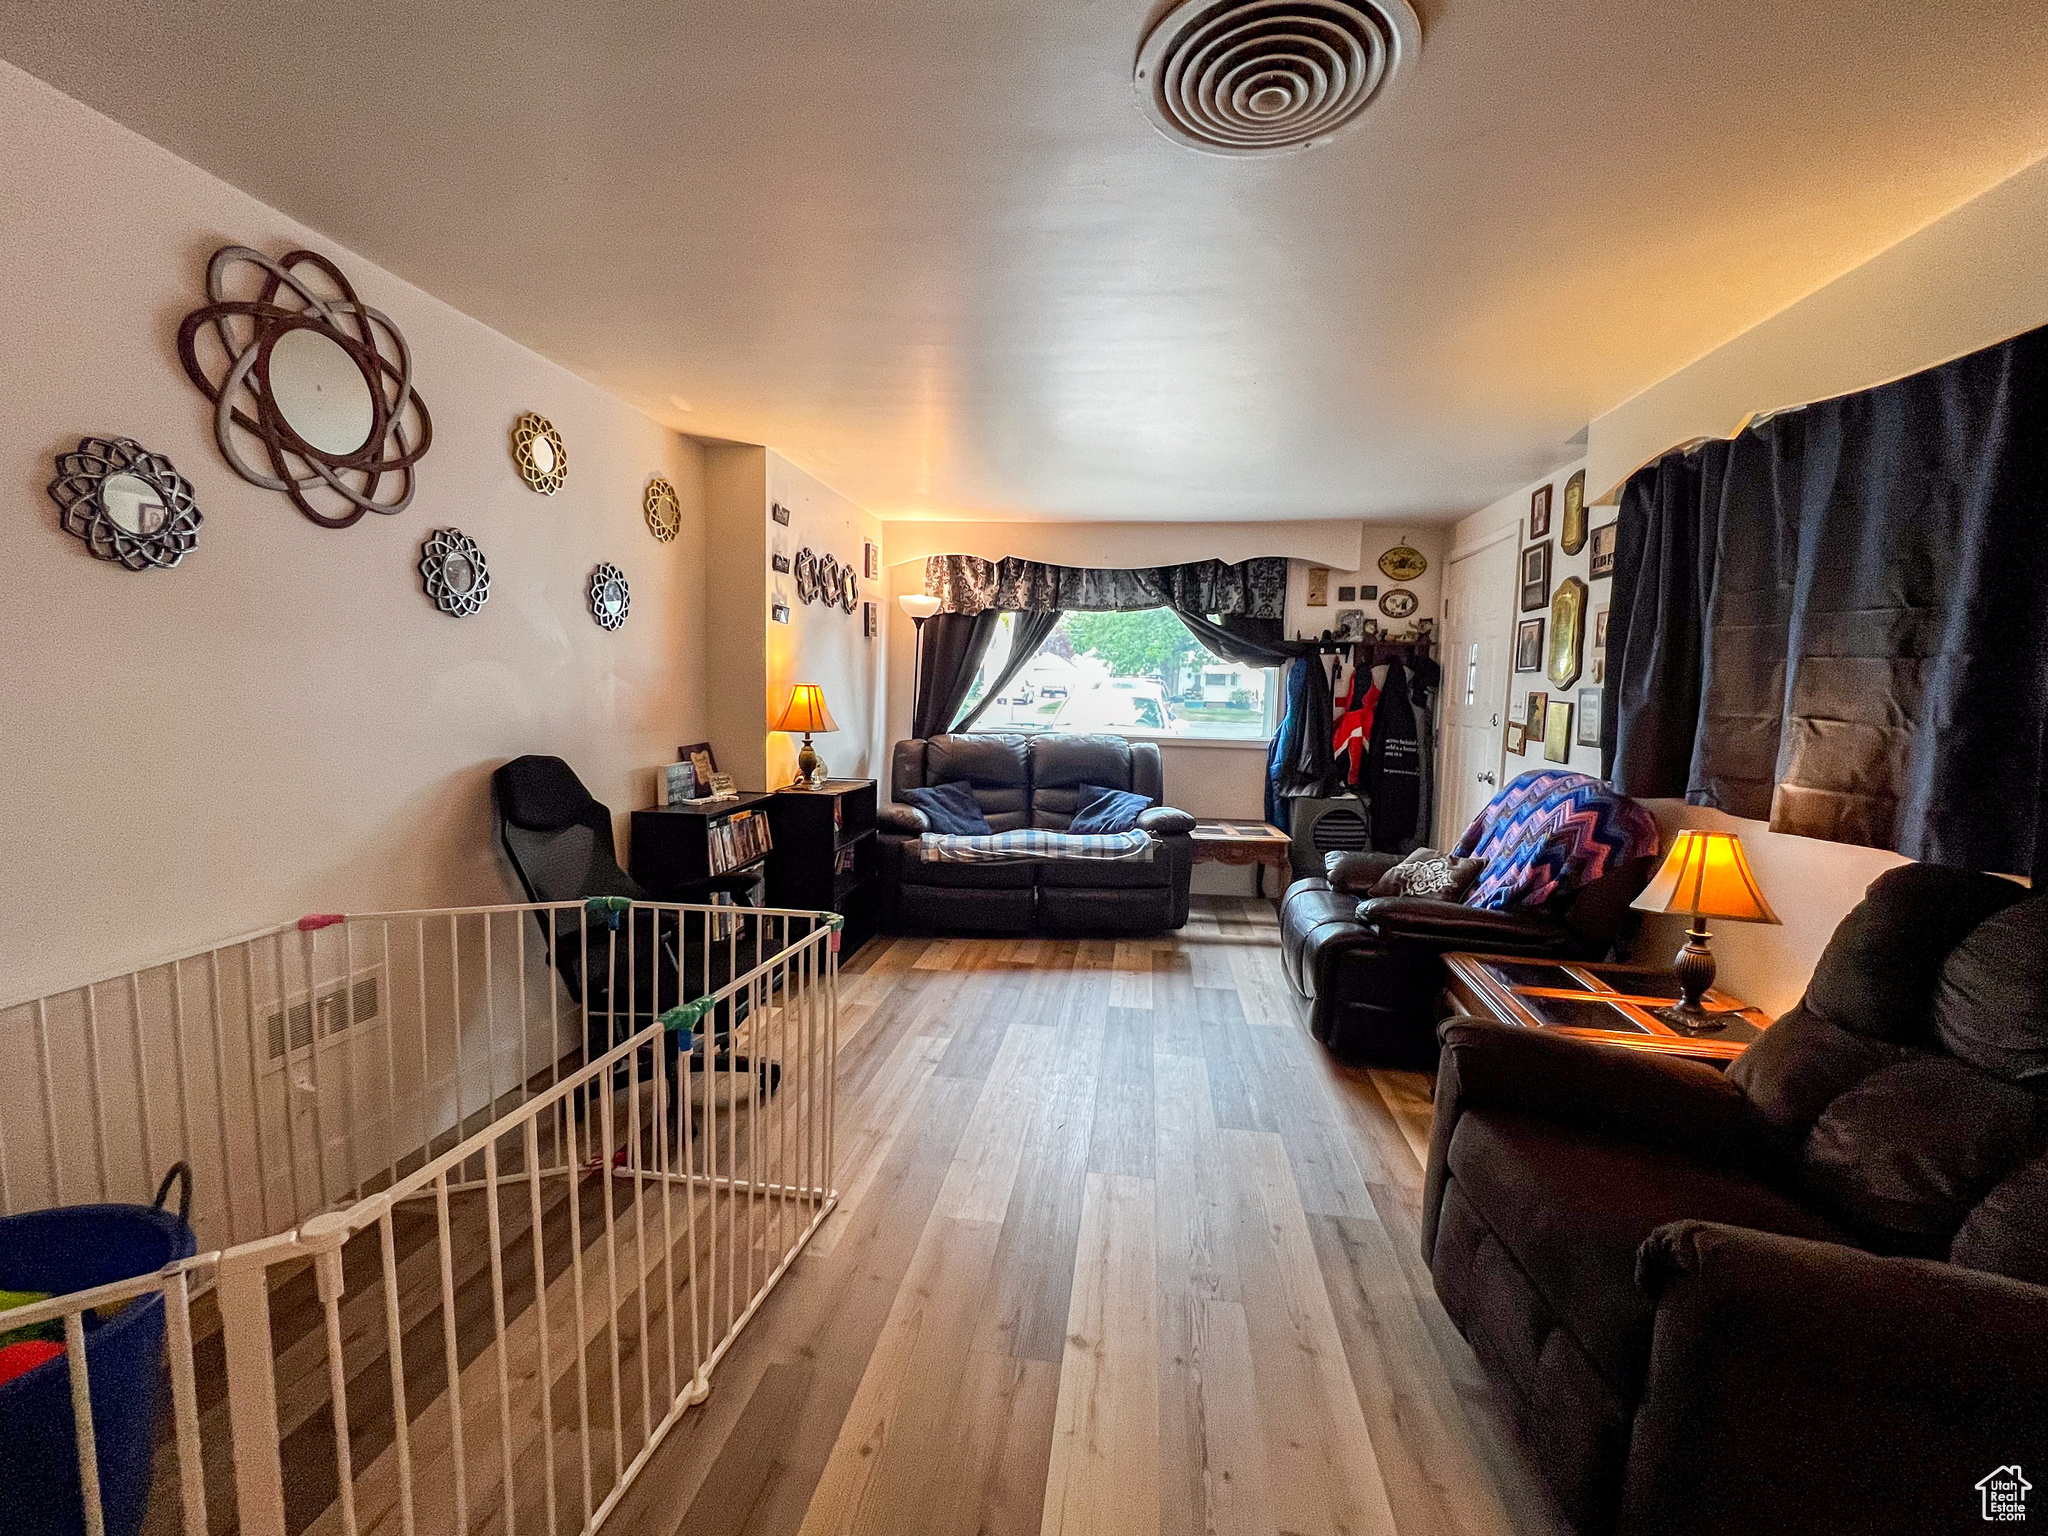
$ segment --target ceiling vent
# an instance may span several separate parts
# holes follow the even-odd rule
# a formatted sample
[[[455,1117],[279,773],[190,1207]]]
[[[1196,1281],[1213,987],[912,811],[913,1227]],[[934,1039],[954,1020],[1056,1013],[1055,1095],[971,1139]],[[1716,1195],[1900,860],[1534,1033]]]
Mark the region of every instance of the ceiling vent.
[[[1417,57],[1421,42],[1421,26],[1407,0],[1183,0],[1145,37],[1136,62],[1133,82],[1148,115],[1166,135],[1207,153],[1241,156],[1274,154],[1320,146],[1387,92]]]

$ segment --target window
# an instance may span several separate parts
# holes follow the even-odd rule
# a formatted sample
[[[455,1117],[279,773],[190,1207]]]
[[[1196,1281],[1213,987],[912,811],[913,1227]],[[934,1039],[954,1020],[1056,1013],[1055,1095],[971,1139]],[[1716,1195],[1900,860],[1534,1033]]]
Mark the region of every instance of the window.
[[[1275,728],[1279,689],[1275,670],[1221,663],[1198,644],[1172,611],[1156,609],[1121,613],[1067,613],[1032,660],[978,718],[973,729],[984,732],[1108,732],[1167,739],[1269,740]],[[977,702],[1008,662],[1014,618],[1005,614],[969,695],[969,706]]]

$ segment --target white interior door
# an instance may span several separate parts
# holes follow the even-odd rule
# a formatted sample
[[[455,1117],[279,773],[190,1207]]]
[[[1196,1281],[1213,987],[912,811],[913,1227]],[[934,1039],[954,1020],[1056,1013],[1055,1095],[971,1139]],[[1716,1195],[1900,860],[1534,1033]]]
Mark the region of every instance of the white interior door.
[[[1518,529],[1508,529],[1499,538],[1448,565],[1445,582],[1443,717],[1444,722],[1435,847],[1449,848],[1501,786],[1504,760],[1503,728],[1508,695],[1513,631]]]

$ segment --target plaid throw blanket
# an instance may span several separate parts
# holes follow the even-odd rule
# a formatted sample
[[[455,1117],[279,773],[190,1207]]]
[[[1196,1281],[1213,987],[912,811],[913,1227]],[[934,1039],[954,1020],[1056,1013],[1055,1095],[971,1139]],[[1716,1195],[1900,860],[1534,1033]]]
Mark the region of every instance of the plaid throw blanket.
[[[999,834],[976,836],[924,833],[920,839],[919,858],[921,862],[998,863],[1031,860],[1125,860],[1149,862],[1153,858],[1154,840],[1145,832],[1137,830],[1112,834],[1070,834],[1037,829],[1023,829]]]
[[[1661,850],[1658,829],[1648,810],[1603,781],[1565,770],[1545,769],[1521,775],[1494,798],[1458,841],[1455,854],[1485,860],[1485,872],[1463,903],[1476,908],[1510,911],[1534,908],[1590,883],[1636,859],[1655,855]]]

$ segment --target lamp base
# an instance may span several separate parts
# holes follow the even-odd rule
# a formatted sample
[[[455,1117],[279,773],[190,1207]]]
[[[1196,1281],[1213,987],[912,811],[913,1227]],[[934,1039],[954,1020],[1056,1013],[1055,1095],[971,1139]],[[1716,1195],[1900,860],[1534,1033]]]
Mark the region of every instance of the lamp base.
[[[791,787],[814,787],[824,780],[824,763],[813,748],[809,734],[805,733],[797,760],[797,769]]]
[[[1685,943],[1674,958],[1673,973],[1680,986],[1680,1001],[1674,1007],[1652,1010],[1654,1016],[1681,1034],[1697,1035],[1725,1029],[1726,1019],[1705,1009],[1704,996],[1711,988],[1716,972],[1716,964],[1708,946],[1709,934],[1701,920],[1695,918]]]
[[[1646,1011],[1681,1035],[1696,1036],[1718,1032],[1726,1028],[1726,1015],[1703,1010],[1690,1011],[1681,1005]]]

